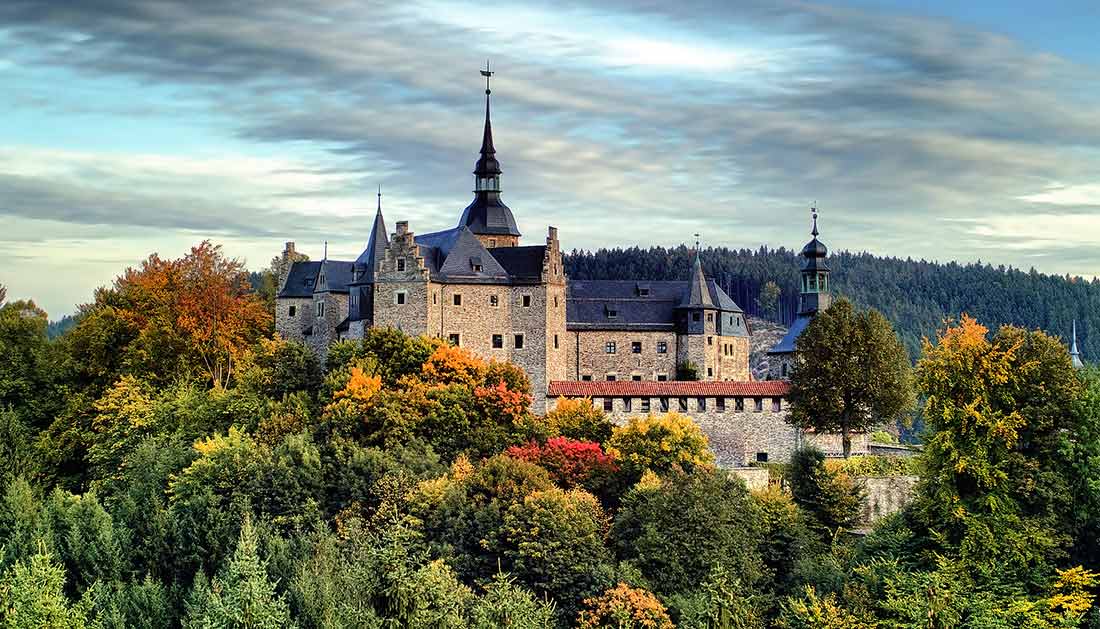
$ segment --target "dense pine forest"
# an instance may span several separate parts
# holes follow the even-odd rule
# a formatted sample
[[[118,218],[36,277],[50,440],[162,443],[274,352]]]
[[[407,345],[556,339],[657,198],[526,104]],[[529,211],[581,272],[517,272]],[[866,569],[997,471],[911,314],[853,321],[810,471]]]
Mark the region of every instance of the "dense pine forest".
[[[922,476],[905,510],[870,524],[861,518],[866,497],[858,476],[886,473],[898,459],[827,459],[819,450],[799,449],[788,463],[767,463],[770,485],[751,491],[736,473],[717,467],[706,435],[690,417],[673,412],[613,422],[587,400],[561,401],[550,413],[532,413],[530,382],[519,367],[486,360],[437,339],[372,328],[365,339],[336,343],[322,361],[309,347],[274,336],[269,281],[256,291],[242,265],[208,242],[178,260],[152,256],[91,296],[67,329],[51,339],[45,313],[28,300],[7,301],[0,286],[0,629],[352,629],[542,629],[928,629],[969,628],[1100,629],[1100,369],[1074,370],[1060,340],[1038,331],[1009,327],[990,330],[968,316],[939,331],[912,369],[899,348],[896,363],[925,407],[924,448],[906,469]],[[686,250],[637,272],[652,277],[662,265],[686,267]]]
[[[993,327],[1005,324],[1041,330],[1068,340],[1073,319],[1077,320],[1079,348],[1086,360],[1100,355],[1100,334],[1089,333],[1100,328],[1100,282],[984,264],[937,263],[843,251],[830,254],[832,290],[861,306],[875,308],[890,318],[913,359],[919,355],[921,338],[934,336],[946,317],[957,318],[964,312]],[[797,310],[800,259],[796,250],[763,248],[753,249],[706,248],[701,255],[707,275],[716,279],[747,313],[788,324]],[[594,252],[574,251],[565,258],[570,279],[684,279],[691,269],[691,249],[682,246],[674,248],[654,248],[601,249]],[[762,288],[770,281],[778,285],[780,293],[774,310],[763,312],[759,302]]]

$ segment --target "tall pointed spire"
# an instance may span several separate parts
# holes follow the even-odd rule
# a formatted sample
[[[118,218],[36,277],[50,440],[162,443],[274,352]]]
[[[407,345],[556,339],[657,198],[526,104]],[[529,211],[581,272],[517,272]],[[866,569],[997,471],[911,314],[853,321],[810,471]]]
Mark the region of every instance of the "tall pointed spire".
[[[1070,353],[1072,363],[1075,368],[1079,368],[1083,367],[1083,362],[1080,357],[1080,353],[1077,346],[1076,323],[1074,319],[1072,330],[1072,339]]]
[[[480,156],[475,165],[475,199],[464,211],[459,221],[458,227],[467,227],[476,235],[483,245],[489,248],[515,246],[519,244],[520,233],[512,212],[501,199],[500,177],[502,172],[496,154],[492,132],[490,112],[490,79],[494,74],[487,60],[485,69],[480,71],[486,82],[485,94],[486,98],[485,121]]]
[[[377,268],[378,261],[384,256],[384,252],[389,244],[387,231],[383,216],[381,204],[382,194],[379,186],[377,196],[377,209],[370,235],[365,248],[356,261],[357,273],[360,282],[370,283],[374,281],[374,275]]]

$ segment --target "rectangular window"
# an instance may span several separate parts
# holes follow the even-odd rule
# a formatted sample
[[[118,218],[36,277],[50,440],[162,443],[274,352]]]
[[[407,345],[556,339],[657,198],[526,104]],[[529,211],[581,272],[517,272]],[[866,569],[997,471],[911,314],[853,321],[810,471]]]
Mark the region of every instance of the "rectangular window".
[[[481,273],[483,268],[481,264],[477,263],[471,263],[471,267],[473,272],[476,273]]]
[[[489,305],[492,307],[498,307],[499,303],[499,298],[498,296],[494,294],[495,295],[490,295],[489,300]]]
[[[503,349],[503,336],[500,334],[493,334],[492,337],[492,349]]]
[[[590,374],[584,374],[582,375],[581,376],[581,380],[584,381],[592,381],[592,375]]]
[[[756,461],[762,463],[768,462],[768,452],[756,452]]]
[[[640,411],[645,413],[649,413],[651,409],[651,400],[647,397],[642,397],[640,403]]]
[[[462,304],[462,295],[457,293],[453,295],[453,305],[456,306],[461,306]]]
[[[433,291],[432,297],[433,299],[433,305],[436,305],[438,302],[438,293],[437,293]]]
[[[623,405],[624,411],[629,412],[632,410],[632,398],[623,398]]]
[[[714,313],[707,313],[707,321],[709,322],[713,322],[714,319],[713,314]]]
[[[738,397],[735,400],[735,411],[740,412],[744,412],[744,398]]]
[[[707,377],[709,378],[713,377],[713,368],[708,367],[707,370]]]
[[[609,309],[606,311],[606,315],[608,319],[613,319],[617,318],[617,310],[615,309]]]
[[[557,308],[559,304],[557,295],[555,295],[554,298],[554,308]]]
[[[656,345],[657,353],[660,354],[664,354],[668,352],[668,347],[667,342],[663,341],[659,341]]]
[[[406,270],[406,260],[404,257],[396,258],[396,269],[398,272],[402,272]]]
[[[490,238],[489,241],[488,248],[495,248],[497,245],[497,240],[494,238]]]
[[[697,312],[693,312],[692,315],[692,321],[697,322],[701,321],[701,313]]]
[[[524,349],[524,334],[514,334],[514,349]]]
[[[288,307],[288,313],[289,317],[295,317],[296,315],[296,306],[292,305]]]
[[[781,398],[772,398],[772,408],[771,406],[773,412],[781,412]]]
[[[644,297],[648,297],[650,294],[650,289],[648,288],[639,288],[639,296]]]
[[[609,398],[605,398],[603,401],[603,408],[605,412],[613,412],[613,399]]]
[[[522,298],[522,303],[523,307],[530,307],[531,305],[531,296],[529,295],[523,295]]]
[[[642,380],[642,376],[637,374],[633,374],[631,378],[632,381],[640,381]]]
[[[680,412],[688,412],[688,399],[685,397],[681,397],[678,401]]]
[[[707,338],[708,344],[708,346],[712,346],[714,338],[710,336],[708,336]]]
[[[404,291],[397,291],[394,296],[394,303],[397,305],[404,305],[406,302],[407,293]]]
[[[758,398],[754,398],[754,412],[763,412],[763,398],[756,397]]]
[[[557,334],[555,334],[553,338],[553,345],[554,349],[559,349],[559,338]]]
[[[316,314],[317,318],[322,318],[324,315],[324,305],[325,305],[323,301],[318,301],[316,308]]]
[[[608,373],[606,376],[606,381],[612,382],[617,380],[617,375],[614,373]]]
[[[667,381],[669,379],[668,378],[667,374],[657,374],[656,379],[656,381],[661,382]]]
[[[697,409],[700,411],[705,411],[707,407],[706,401],[706,397],[700,397],[696,399],[697,405]]]
[[[642,343],[636,341],[631,343],[631,347],[632,353],[636,354],[640,354],[642,351]]]
[[[616,346],[616,342],[610,341],[605,344],[605,353],[610,354],[615,354],[617,349]]]
[[[460,346],[460,334],[454,333],[448,335],[448,339],[449,343],[454,346]]]
[[[669,398],[663,396],[660,400],[660,407],[662,412],[668,412],[669,408]]]
[[[726,409],[726,398],[722,397],[716,397],[716,412],[724,412]]]

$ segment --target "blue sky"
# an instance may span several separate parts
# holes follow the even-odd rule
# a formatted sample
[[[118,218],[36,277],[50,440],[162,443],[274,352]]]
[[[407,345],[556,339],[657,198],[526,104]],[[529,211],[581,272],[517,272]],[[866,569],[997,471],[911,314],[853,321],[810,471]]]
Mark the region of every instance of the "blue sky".
[[[0,6],[0,250],[6,261],[0,276],[11,298],[33,297],[56,317],[90,299],[92,291],[153,251],[174,257],[206,237],[260,269],[290,240],[316,257],[327,239],[332,257],[353,257],[366,242],[378,184],[382,186],[387,220],[407,219],[420,234],[453,225],[469,199],[483,113],[480,68],[488,57],[494,64],[494,130],[505,196],[529,242],[541,242],[548,224],[559,227],[565,248],[687,243],[699,231],[709,245],[798,247],[806,240],[809,203],[820,204],[824,239],[831,247],[917,258],[989,262],[1090,277],[1100,274],[1100,8],[1095,2],[1028,3],[958,2],[649,1],[353,2],[300,3],[268,0],[166,2],[5,0]]]

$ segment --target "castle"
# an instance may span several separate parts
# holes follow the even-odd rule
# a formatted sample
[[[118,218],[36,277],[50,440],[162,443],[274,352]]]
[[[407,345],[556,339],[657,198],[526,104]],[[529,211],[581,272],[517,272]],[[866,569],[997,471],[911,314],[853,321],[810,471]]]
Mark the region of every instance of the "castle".
[[[545,413],[558,397],[588,397],[615,418],[655,411],[679,410],[691,414],[707,431],[720,463],[737,466],[755,461],[784,460],[805,438],[814,438],[829,452],[840,448],[824,435],[808,436],[785,423],[787,376],[796,338],[816,311],[828,305],[827,249],[819,242],[815,214],[812,240],[803,251],[801,314],[788,334],[772,351],[770,381],[753,381],[749,367],[749,327],[741,307],[712,279],[705,277],[697,252],[690,276],[681,281],[569,281],[564,272],[557,229],[550,226],[541,245],[522,245],[514,216],[501,197],[501,171],[493,141],[487,71],[485,120],[480,155],[474,167],[474,197],[453,229],[416,235],[405,221],[398,221],[393,232],[387,232],[380,199],[367,245],[355,261],[300,261],[291,242],[287,242],[276,302],[276,328],[284,338],[305,342],[323,357],[332,341],[362,338],[369,327],[394,327],[412,335],[431,335],[466,348],[486,359],[512,362],[525,370],[532,384],[532,411]],[[853,442],[855,453],[866,449],[866,440]]]

